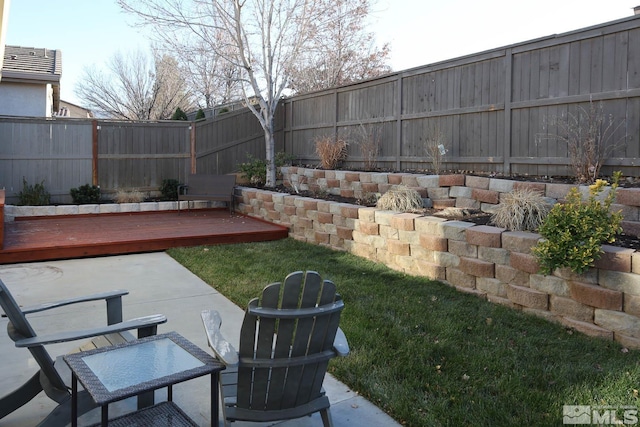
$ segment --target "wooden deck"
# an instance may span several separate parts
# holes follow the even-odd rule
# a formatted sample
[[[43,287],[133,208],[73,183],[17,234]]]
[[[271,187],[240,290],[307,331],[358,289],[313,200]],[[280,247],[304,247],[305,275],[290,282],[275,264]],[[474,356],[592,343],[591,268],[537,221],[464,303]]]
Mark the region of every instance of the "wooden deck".
[[[0,252],[0,264],[14,263],[145,252],[161,251],[174,247],[277,240],[288,236],[288,228],[236,213],[231,215],[227,209],[201,209],[181,212],[173,211],[144,212],[91,215],[77,215],[31,218],[22,217],[4,224],[4,243]]]

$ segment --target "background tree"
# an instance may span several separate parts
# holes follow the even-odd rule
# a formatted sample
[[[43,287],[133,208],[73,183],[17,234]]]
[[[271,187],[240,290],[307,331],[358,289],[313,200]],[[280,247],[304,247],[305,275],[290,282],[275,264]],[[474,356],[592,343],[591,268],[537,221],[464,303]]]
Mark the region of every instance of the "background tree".
[[[371,10],[370,0],[321,0],[326,4],[322,7],[326,12],[322,26],[313,31],[309,46],[299,57],[291,74],[291,88],[298,93],[303,93],[340,86],[362,80],[376,77],[391,72],[391,68],[388,64],[390,52],[388,43],[378,48],[375,39],[375,33],[365,31],[366,22]]]
[[[179,28],[197,39],[231,64],[238,72],[238,78],[246,105],[258,119],[264,131],[267,166],[266,186],[274,186],[276,181],[274,126],[274,117],[277,106],[288,84],[291,70],[315,30],[322,27],[322,21],[327,3],[319,0],[219,0],[215,1],[153,0],[117,0],[124,10],[137,14],[145,23],[155,26],[159,32]],[[222,49],[217,40],[222,40]]]
[[[178,106],[187,111],[193,107],[183,74],[175,59],[166,55],[161,55],[156,52],[150,56],[139,50],[125,55],[118,53],[111,57],[106,66],[106,71],[95,67],[85,68],[80,80],[75,89],[77,96],[100,117],[133,120],[152,120],[169,119]]]

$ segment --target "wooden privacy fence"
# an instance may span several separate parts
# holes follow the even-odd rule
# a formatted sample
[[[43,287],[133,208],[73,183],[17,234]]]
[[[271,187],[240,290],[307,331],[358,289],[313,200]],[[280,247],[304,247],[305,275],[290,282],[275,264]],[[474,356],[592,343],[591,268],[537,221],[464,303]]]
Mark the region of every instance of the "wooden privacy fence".
[[[404,71],[352,85],[284,99],[275,115],[276,152],[284,151],[304,165],[318,165],[313,139],[323,136],[346,138],[349,142],[349,156],[344,166],[351,169],[365,169],[367,159],[366,140],[378,168],[398,170],[431,170],[433,165],[426,148],[438,132],[447,151],[443,159],[443,169],[538,175],[566,175],[571,173],[568,145],[552,136],[559,132],[558,127],[544,125],[572,114],[594,101],[614,120],[614,132],[610,139],[616,146],[605,163],[604,174],[619,169],[626,175],[640,177],[640,15],[575,31],[512,45]],[[163,179],[175,179],[184,182],[189,172],[224,174],[238,171],[239,164],[252,158],[264,158],[264,136],[258,121],[246,108],[200,122],[132,122],[95,120],[0,118],[0,188],[5,188],[8,204],[15,201],[24,179],[31,184],[43,181],[56,201],[69,202],[69,189],[88,183],[99,184],[105,193],[122,187],[156,191]]]
[[[432,168],[426,148],[428,142],[439,130],[447,150],[443,166],[448,169],[503,172],[507,174],[566,175],[570,173],[567,144],[554,138],[560,131],[553,126],[545,136],[545,124],[575,113],[579,106],[588,108],[590,100],[602,105],[604,116],[612,115],[617,130],[609,140],[617,145],[607,161],[605,170],[622,169],[625,174],[640,176],[640,16],[635,16],[564,34],[547,37],[392,74],[375,80],[292,98],[285,101],[285,150],[305,163],[318,164],[312,140],[321,135],[340,136],[350,141],[347,168],[362,168],[365,157],[359,144],[362,132],[379,138],[378,167],[400,170]]]

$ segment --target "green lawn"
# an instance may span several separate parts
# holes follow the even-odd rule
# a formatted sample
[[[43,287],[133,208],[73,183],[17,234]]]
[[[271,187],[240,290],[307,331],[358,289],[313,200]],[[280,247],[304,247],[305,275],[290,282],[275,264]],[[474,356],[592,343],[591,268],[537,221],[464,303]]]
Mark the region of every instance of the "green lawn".
[[[563,405],[592,405],[639,406],[640,352],[627,350],[615,343],[590,338],[556,324],[459,292],[442,283],[393,271],[386,267],[346,253],[289,239],[272,242],[172,249],[167,253],[244,309],[250,298],[257,297],[266,284],[282,280],[292,270],[314,270],[335,283],[345,302],[341,325],[348,339],[352,351],[349,357],[331,360],[330,370],[337,378],[383,409],[400,423],[413,426],[562,426]]]

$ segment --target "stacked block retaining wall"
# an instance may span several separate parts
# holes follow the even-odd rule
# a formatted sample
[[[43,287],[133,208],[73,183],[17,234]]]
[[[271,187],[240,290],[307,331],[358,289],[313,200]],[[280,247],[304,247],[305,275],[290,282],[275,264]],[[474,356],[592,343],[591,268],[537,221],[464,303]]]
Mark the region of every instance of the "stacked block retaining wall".
[[[640,254],[634,250],[604,245],[602,258],[586,274],[578,275],[562,268],[551,275],[541,275],[531,248],[541,239],[537,233],[511,232],[500,228],[409,213],[399,213],[351,204],[339,203],[269,191],[242,187],[237,190],[240,201],[238,208],[240,212],[268,220],[289,227],[292,238],[341,250],[384,264],[395,270],[443,281],[463,292],[471,293],[490,301],[534,314],[575,329],[586,334],[620,342],[627,347],[640,348]],[[483,204],[496,205],[483,200],[500,200],[500,195],[519,185],[545,185],[545,196],[555,199],[562,199],[570,187],[563,184],[520,183],[512,181],[456,175],[445,177],[400,175],[400,182],[445,183],[451,186],[428,186],[425,190],[448,188],[449,198],[464,204],[474,201]],[[285,173],[285,179],[297,179],[313,172],[316,180],[336,180],[331,189],[354,190],[356,182],[373,184],[390,185],[389,180],[398,181],[399,173],[384,177],[380,174],[299,169],[297,178]],[[618,195],[624,194],[621,207],[632,213],[640,204],[639,191],[620,189]],[[354,180],[355,175],[360,175],[360,181]],[[431,191],[440,196],[443,192]]]

